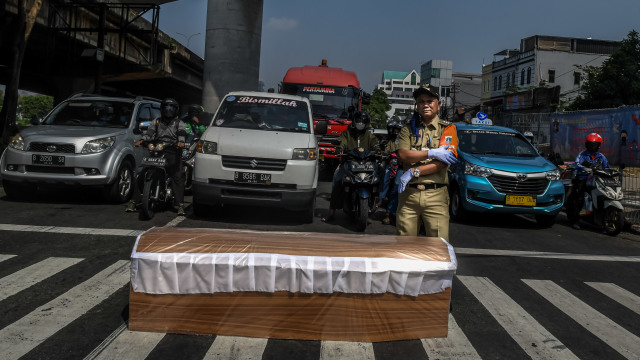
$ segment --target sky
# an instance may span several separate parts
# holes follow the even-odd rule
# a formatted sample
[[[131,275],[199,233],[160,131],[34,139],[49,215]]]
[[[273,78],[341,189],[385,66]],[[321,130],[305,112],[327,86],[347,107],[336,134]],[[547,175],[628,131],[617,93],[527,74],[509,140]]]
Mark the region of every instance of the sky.
[[[420,65],[430,60],[449,60],[453,62],[453,71],[481,74],[483,64],[491,64],[494,54],[502,50],[519,48],[521,39],[535,35],[545,35],[621,41],[633,30],[640,31],[640,0],[540,0],[536,1],[422,0],[264,0],[260,68],[260,78],[265,84],[265,88],[276,88],[290,66],[319,65],[322,59],[327,59],[328,65],[356,72],[364,91],[370,92],[381,82],[383,71],[420,71]],[[204,58],[207,0],[179,0],[161,6],[159,28],[164,32],[189,48],[198,55]]]

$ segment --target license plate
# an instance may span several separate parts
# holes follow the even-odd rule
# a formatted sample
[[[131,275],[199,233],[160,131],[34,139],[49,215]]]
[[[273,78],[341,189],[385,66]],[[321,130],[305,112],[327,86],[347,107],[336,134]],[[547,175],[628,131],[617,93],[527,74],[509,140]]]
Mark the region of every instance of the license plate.
[[[141,163],[141,165],[146,166],[153,166],[164,167],[166,164],[166,158],[160,157],[144,157]]]
[[[536,204],[536,198],[531,196],[525,196],[507,195],[506,198],[506,205],[521,206],[535,206]]]
[[[254,173],[246,172],[235,172],[234,177],[234,181],[239,183],[258,184],[271,185],[271,174]]]
[[[32,164],[45,165],[64,166],[65,164],[65,156],[51,155],[32,154]]]
[[[352,171],[373,171],[374,169],[373,164],[370,163],[362,164],[353,163],[352,166]]]

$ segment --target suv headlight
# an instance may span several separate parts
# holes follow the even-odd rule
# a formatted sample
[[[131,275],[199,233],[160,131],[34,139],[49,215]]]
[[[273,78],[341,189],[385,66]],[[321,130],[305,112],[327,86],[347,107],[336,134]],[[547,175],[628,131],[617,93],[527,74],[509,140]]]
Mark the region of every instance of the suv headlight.
[[[486,167],[480,166],[467,162],[465,162],[465,168],[464,173],[470,175],[485,177],[488,177],[493,174],[492,170],[491,169]]]
[[[292,159],[295,160],[315,160],[317,157],[317,150],[314,148],[299,148],[297,149],[293,149],[293,154]]]
[[[19,133],[10,138],[8,146],[17,150],[24,151],[25,147],[24,140]]]
[[[114,136],[88,141],[83,147],[81,154],[87,154],[98,153],[103,152],[111,148],[115,142],[116,138]]]
[[[197,145],[196,150],[197,152],[207,154],[211,154],[216,155],[217,153],[217,144],[216,142],[212,142],[200,140]]]
[[[545,172],[546,178],[546,179],[552,181],[561,179],[560,178],[560,173],[558,169],[554,169],[556,170],[553,170]]]

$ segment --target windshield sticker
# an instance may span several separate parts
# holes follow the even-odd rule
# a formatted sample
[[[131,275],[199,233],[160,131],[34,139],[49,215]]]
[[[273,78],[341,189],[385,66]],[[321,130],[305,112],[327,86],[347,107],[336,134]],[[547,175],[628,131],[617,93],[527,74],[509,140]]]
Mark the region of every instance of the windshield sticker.
[[[216,126],[219,126],[223,124],[225,120],[223,119],[218,119],[216,122]]]
[[[335,93],[335,89],[334,88],[322,87],[317,87],[305,86],[303,89],[304,93],[305,92],[322,93],[333,94]]]
[[[298,127],[305,128],[307,128],[308,124],[304,122],[298,122]]]
[[[464,130],[464,133],[467,134],[493,134],[511,136],[516,136],[516,134],[514,133],[498,131],[477,130]]]
[[[286,106],[295,107],[299,106],[297,100],[291,100],[289,101],[284,99],[270,98],[259,98],[243,96],[238,98],[238,103],[248,103],[269,104]]]
[[[227,101],[235,101],[236,99],[236,97],[234,96],[229,96],[228,98],[227,96]]]

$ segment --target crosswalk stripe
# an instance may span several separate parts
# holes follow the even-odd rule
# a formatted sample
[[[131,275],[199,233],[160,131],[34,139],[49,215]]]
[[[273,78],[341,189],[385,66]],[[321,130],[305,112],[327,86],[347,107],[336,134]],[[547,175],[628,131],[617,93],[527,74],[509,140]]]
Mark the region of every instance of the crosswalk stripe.
[[[635,312],[640,314],[640,297],[614,284],[609,283],[587,282],[585,283],[626,307]]]
[[[52,257],[39,262],[12,274],[0,279],[0,301],[46,279],[47,278],[83,260],[76,258],[58,258]]]
[[[639,359],[640,355],[640,338],[609,319],[552,281],[544,280],[531,280],[523,279],[523,281],[547,300],[585,328],[610,346],[619,353],[627,358]]]
[[[70,234],[93,235],[131,236],[137,236],[145,231],[143,230],[113,229],[84,228],[68,227],[44,226],[24,225],[4,224],[0,224],[0,231],[12,231],[35,232],[57,233]]]
[[[446,338],[421,339],[424,348],[427,353],[429,359],[452,360],[471,360],[482,359],[471,344],[466,336],[458,325],[453,316],[449,313],[449,319],[448,334]]]
[[[264,338],[234,337],[235,336],[217,336],[203,359],[204,360],[229,359],[241,359],[246,360],[261,359],[267,345],[268,339]]]
[[[125,329],[107,345],[95,356],[89,356],[84,359],[89,360],[93,359],[98,360],[127,359],[145,359],[164,337],[165,333],[144,332],[130,331]]]
[[[372,343],[358,342],[330,341],[322,341],[320,355],[320,360],[325,360],[358,359],[362,360],[371,359],[371,360],[375,359],[374,349]]]
[[[544,259],[574,260],[593,261],[604,261],[627,262],[640,262],[640,256],[629,256],[609,255],[587,254],[559,253],[549,252],[527,251],[510,250],[490,249],[466,248],[455,248],[455,253],[459,255],[461,254],[495,256],[509,256],[533,258]]]
[[[3,360],[17,359],[25,354],[43,342],[49,337],[100,303],[116,291],[126,285],[129,281],[129,261],[120,260],[105,269],[88,280],[80,284],[46,304],[41,306],[17,321],[0,330],[0,350]]]
[[[482,304],[520,346],[532,359],[579,359],[572,352],[550,333],[519,305],[490,280],[485,277],[457,276],[461,281]]]
[[[4,261],[16,256],[17,255],[10,255],[4,254],[0,254],[0,262]]]

